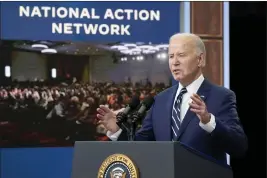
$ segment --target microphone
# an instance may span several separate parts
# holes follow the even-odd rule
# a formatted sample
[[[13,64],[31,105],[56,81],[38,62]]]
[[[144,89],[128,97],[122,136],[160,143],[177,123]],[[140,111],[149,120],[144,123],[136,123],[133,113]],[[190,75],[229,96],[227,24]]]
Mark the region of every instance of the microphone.
[[[150,96],[146,98],[145,98],[143,102],[142,102],[140,107],[137,112],[134,113],[132,118],[132,122],[134,123],[142,118],[145,114],[147,110],[149,110],[154,102],[154,98]]]
[[[125,122],[129,113],[134,110],[139,106],[140,102],[139,97],[135,96],[134,96],[131,101],[129,105],[121,112],[118,113],[116,117],[117,121],[117,124],[121,129],[123,122]]]
[[[137,123],[136,122],[141,119],[145,115],[146,111],[150,109],[150,108],[154,102],[154,98],[152,97],[147,97],[141,104],[141,105],[137,112],[134,112],[131,118],[128,122],[131,122],[129,123],[130,125],[130,129],[128,131],[128,137],[129,141],[133,141],[134,140],[135,132],[137,127]]]

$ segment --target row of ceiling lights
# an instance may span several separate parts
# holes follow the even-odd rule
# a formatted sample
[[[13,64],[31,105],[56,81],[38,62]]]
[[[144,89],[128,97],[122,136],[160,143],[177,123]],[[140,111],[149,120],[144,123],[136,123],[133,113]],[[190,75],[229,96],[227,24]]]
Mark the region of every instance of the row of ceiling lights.
[[[132,55],[149,54],[153,54],[158,52],[161,51],[167,50],[169,45],[168,44],[152,45],[141,45],[133,44],[125,43],[127,44],[115,45],[110,48],[118,51],[123,54],[128,55]]]
[[[42,48],[41,52],[44,53],[57,53],[57,50],[55,49],[50,48],[46,45],[42,44],[34,44],[30,47],[35,48]],[[98,47],[97,49],[96,47],[95,51],[91,52],[94,54],[94,53],[99,51]],[[73,53],[77,54],[79,51],[79,49],[75,49],[77,50]],[[92,48],[88,47],[87,50],[89,50]],[[65,46],[64,44],[61,46]],[[66,51],[67,53],[70,51]]]
[[[44,53],[57,53],[57,50],[55,49],[50,48],[46,45],[42,44],[34,44],[33,43],[32,48],[42,48],[41,52]]]
[[[134,55],[149,54],[153,54],[160,51],[169,49],[167,44],[155,45],[140,45],[127,43],[123,43],[125,44],[111,46],[111,49],[116,50],[123,54],[128,55]],[[42,48],[41,52],[44,53],[57,53],[57,50],[52,48],[49,48],[47,45],[43,44],[34,44],[33,43],[32,48]],[[75,52],[76,55],[78,51],[79,53],[79,49],[78,48]],[[88,47],[88,50],[90,50],[90,47]],[[95,50],[98,51],[98,49]],[[63,44],[62,46],[64,46]]]
[[[141,61],[144,60],[144,56],[142,55],[138,55],[140,56],[133,56],[129,58],[127,57],[123,57],[122,56],[121,61],[127,61],[129,59]],[[168,57],[167,53],[165,52],[161,52],[157,54],[156,57],[158,59],[162,60],[166,60]]]

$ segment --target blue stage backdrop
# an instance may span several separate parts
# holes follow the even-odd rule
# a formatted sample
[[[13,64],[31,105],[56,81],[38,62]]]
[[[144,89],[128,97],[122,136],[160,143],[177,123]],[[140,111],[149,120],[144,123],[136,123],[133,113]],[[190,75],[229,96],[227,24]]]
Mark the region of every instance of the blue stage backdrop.
[[[92,41],[105,41],[147,42],[160,43],[168,41],[168,37],[179,30],[179,20],[175,17],[179,17],[179,2],[90,2],[55,2],[51,3],[45,2],[2,2],[2,18],[1,23],[3,39],[22,40],[52,40],[63,41],[67,40]]]
[[[1,39],[14,40],[43,40],[66,41],[118,42],[138,42],[167,43],[170,36],[180,31],[180,2],[1,2]],[[0,178],[6,178],[71,178],[71,172],[73,147],[67,147],[65,148],[10,148],[0,149]],[[87,168],[90,169],[90,164]]]

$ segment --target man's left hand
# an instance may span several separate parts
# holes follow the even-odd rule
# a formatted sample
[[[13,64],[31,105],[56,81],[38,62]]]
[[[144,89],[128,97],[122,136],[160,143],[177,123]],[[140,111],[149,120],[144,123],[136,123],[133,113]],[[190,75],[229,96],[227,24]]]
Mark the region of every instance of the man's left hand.
[[[191,96],[192,102],[188,104],[190,105],[190,110],[195,113],[203,124],[206,124],[210,122],[211,115],[207,110],[206,105],[199,95],[195,94],[194,94]]]

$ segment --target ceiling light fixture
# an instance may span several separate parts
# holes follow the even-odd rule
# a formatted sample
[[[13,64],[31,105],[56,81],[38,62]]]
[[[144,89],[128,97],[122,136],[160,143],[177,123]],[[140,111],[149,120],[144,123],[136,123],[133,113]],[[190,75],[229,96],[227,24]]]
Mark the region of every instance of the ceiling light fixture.
[[[156,52],[155,50],[144,50],[143,53],[146,54],[152,54]]]
[[[41,48],[48,49],[48,46],[43,44],[34,44],[30,47],[35,48]]]
[[[136,44],[130,43],[125,43],[124,46],[130,48],[136,48],[138,46]]]
[[[167,44],[161,44],[156,46],[159,48],[163,48],[164,49],[169,47],[169,45]]]
[[[44,49],[40,52],[45,53],[53,53],[53,54],[58,52],[54,49],[48,48],[49,49]]]
[[[131,49],[133,53],[134,52],[139,52],[143,51],[139,48],[133,48],[135,49]]]
[[[125,46],[124,46],[114,45],[116,46],[111,46],[111,49],[121,50],[125,50],[129,49]]]
[[[154,47],[150,45],[140,45],[142,46],[137,46],[141,49],[150,49]]]
[[[131,55],[132,54],[132,50],[121,50],[120,52],[124,54],[130,54]]]

